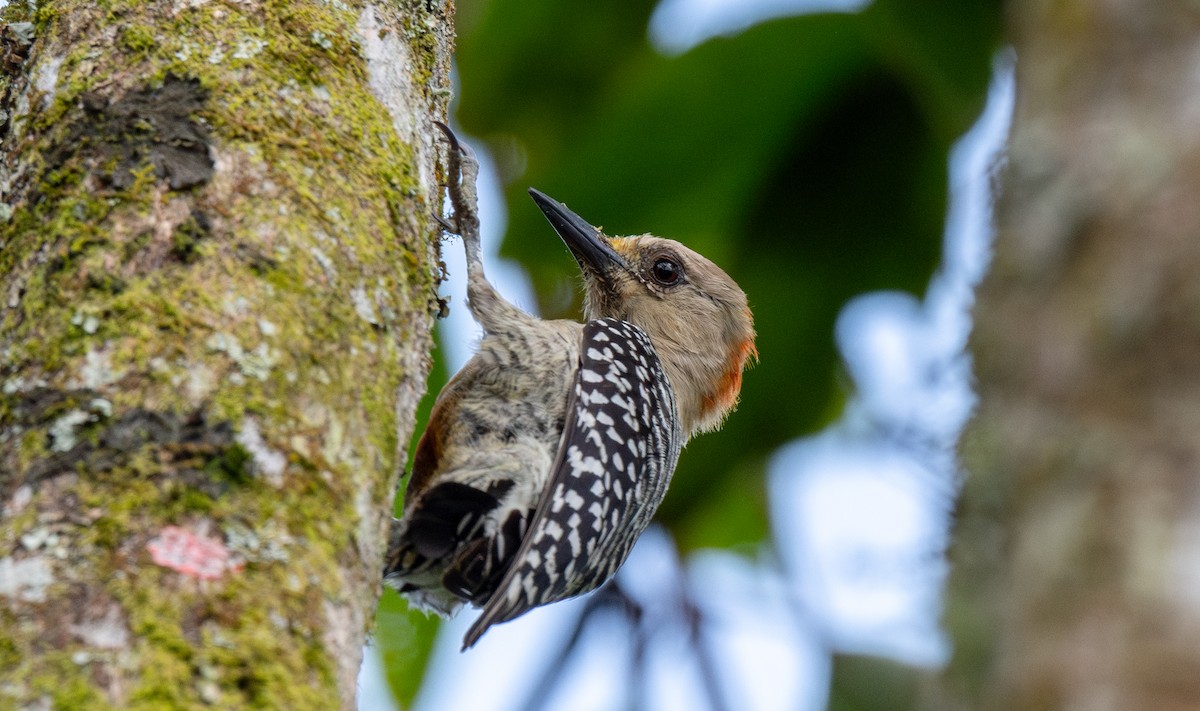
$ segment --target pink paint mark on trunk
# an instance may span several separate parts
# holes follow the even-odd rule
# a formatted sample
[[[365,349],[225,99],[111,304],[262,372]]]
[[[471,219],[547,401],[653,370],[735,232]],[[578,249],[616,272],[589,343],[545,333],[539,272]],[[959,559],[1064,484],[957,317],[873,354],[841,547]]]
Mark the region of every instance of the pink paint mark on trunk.
[[[159,535],[146,545],[154,563],[186,575],[204,580],[213,580],[221,577],[227,572],[239,572],[244,566],[244,562],[234,557],[219,539],[198,535],[186,529],[176,526],[168,526],[163,528]]]

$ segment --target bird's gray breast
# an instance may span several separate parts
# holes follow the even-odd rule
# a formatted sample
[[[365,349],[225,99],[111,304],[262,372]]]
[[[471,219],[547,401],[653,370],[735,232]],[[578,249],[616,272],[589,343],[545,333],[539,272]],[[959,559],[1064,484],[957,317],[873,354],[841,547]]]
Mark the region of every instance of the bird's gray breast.
[[[471,372],[462,403],[464,424],[477,436],[512,441],[520,437],[531,437],[543,442],[553,451],[557,448],[563,425],[568,397],[579,358],[579,334],[583,325],[564,321],[540,321],[485,335],[469,368]]]

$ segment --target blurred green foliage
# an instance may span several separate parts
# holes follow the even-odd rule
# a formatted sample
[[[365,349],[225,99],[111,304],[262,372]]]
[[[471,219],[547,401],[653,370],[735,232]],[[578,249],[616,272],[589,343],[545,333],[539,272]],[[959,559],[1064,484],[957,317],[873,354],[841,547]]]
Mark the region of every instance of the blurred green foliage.
[[[999,34],[999,2],[963,0],[878,0],[861,13],[800,16],[768,22],[731,37],[713,39],[679,56],[662,56],[646,39],[654,1],[464,0],[459,6],[457,121],[468,135],[485,142],[497,160],[508,202],[509,224],[503,251],[529,270],[546,316],[578,318],[580,292],[575,264],[525,192],[530,185],[541,189],[612,234],[653,233],[681,240],[721,264],[746,290],[756,317],[760,363],[746,374],[740,407],[719,433],[701,436],[688,444],[659,517],[685,549],[753,545],[767,536],[763,476],[768,456],[783,442],[813,431],[839,415],[843,395],[832,327],[840,307],[855,294],[883,288],[922,292],[939,258],[947,199],[947,151],[981,111]],[[381,609],[379,641],[386,654],[408,659],[400,668],[388,665],[403,699],[411,698],[433,626],[400,617],[405,605],[389,592]]]
[[[836,655],[833,660],[831,687],[827,704],[827,711],[905,711],[918,707],[920,678],[914,674],[912,668],[896,662],[876,657],[848,655]]]

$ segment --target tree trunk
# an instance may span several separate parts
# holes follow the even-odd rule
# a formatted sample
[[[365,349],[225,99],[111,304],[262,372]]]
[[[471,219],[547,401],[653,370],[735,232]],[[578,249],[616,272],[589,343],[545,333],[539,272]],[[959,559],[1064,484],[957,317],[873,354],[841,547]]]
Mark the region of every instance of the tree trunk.
[[[1010,35],[1018,53],[1017,106],[992,271],[979,296],[975,342],[981,407],[966,444],[967,482],[956,546],[948,618],[957,648],[949,676],[955,706],[990,709],[1184,709],[1200,705],[1200,283],[1200,10],[1184,0],[1066,2],[1015,0],[1009,4]]]
[[[436,282],[437,157],[431,120],[445,118],[453,9],[445,3],[276,2],[219,0],[42,2],[34,15],[17,0],[4,30],[0,63],[5,73],[0,268],[0,708],[352,708],[362,645],[377,600],[384,539],[395,487],[427,371]]]

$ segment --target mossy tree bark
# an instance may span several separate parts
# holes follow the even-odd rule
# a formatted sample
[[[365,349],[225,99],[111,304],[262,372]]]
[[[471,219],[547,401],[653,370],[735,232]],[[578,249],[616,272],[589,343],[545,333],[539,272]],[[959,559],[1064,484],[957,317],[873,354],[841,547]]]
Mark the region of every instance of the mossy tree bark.
[[[2,39],[4,131],[0,189],[0,482],[0,708],[352,708],[362,644],[375,607],[387,519],[428,363],[437,274],[437,228],[429,214],[440,205],[433,120],[445,117],[453,9],[448,3],[414,0],[397,3],[182,0],[163,2],[48,0],[34,8],[14,2]]]
[[[1099,3],[1014,0],[1007,8],[1017,55],[1017,105],[993,268],[979,296],[974,346],[982,405],[964,449],[969,472],[954,556],[948,618],[956,647],[949,675],[950,706],[984,709],[1174,709],[1200,706],[1200,434],[1200,167],[1200,11],[1184,0],[1119,0]]]

